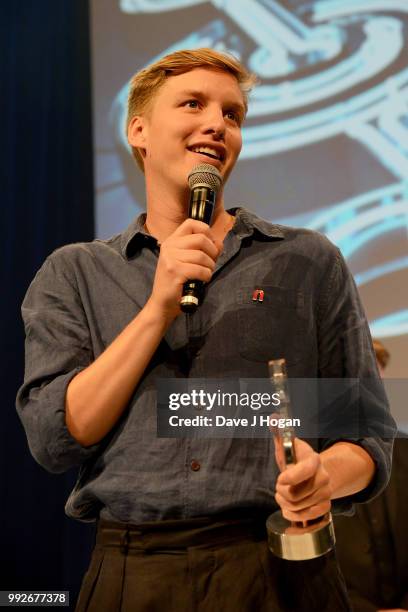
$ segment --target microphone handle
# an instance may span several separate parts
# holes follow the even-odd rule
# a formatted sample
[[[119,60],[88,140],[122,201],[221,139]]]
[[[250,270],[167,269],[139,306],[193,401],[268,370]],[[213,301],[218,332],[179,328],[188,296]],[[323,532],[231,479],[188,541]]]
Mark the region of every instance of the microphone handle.
[[[198,220],[210,225],[215,205],[216,193],[207,186],[195,186],[191,192],[189,210],[189,218]],[[182,297],[180,301],[180,307],[183,312],[188,313],[194,313],[202,301],[204,294],[205,283],[199,280],[189,280],[184,283]]]

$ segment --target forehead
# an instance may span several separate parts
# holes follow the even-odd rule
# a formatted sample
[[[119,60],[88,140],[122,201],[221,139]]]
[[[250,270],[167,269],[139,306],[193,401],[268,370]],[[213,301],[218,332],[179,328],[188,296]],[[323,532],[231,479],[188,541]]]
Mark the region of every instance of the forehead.
[[[205,96],[223,99],[226,101],[244,106],[244,97],[237,80],[233,74],[220,70],[204,68],[197,68],[187,72],[173,76],[168,77],[155,96],[155,101],[165,100],[170,97],[174,98],[185,93],[197,92]]]

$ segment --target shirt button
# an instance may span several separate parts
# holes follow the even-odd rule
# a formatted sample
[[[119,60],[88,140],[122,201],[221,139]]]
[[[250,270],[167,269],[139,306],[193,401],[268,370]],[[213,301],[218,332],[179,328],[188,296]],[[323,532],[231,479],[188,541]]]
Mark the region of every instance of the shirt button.
[[[192,460],[190,466],[192,471],[199,471],[201,466],[199,462],[196,460]]]

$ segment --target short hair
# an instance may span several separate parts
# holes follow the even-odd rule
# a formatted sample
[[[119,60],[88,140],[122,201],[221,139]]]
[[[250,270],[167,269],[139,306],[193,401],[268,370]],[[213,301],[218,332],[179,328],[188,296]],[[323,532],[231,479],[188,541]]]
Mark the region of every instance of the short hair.
[[[373,345],[377,361],[383,369],[385,369],[389,362],[390,358],[390,354],[389,352],[381,342],[377,339],[373,339]]]
[[[182,50],[174,52],[159,59],[158,61],[137,73],[131,78],[128,99],[128,108],[126,124],[126,133],[133,117],[146,113],[149,109],[151,103],[158,91],[169,77],[185,73],[198,68],[206,68],[231,73],[236,79],[244,98],[245,114],[248,107],[248,94],[257,81],[256,76],[248,71],[236,58],[231,55],[213,50],[209,48],[201,48],[193,50]],[[143,159],[137,147],[132,147],[132,153],[139,167],[144,171]]]

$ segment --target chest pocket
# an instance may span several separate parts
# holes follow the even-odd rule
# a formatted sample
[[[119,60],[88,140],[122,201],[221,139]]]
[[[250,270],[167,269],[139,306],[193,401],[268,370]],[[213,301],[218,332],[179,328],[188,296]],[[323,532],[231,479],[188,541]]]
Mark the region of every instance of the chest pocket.
[[[266,362],[271,359],[285,358],[288,364],[299,362],[302,358],[302,347],[305,341],[304,296],[302,292],[289,289],[279,286],[269,286],[260,287],[254,286],[246,286],[239,289],[236,295],[237,335],[239,339],[238,350],[241,356],[248,360]]]

